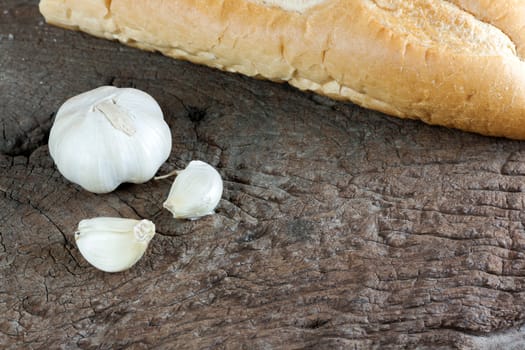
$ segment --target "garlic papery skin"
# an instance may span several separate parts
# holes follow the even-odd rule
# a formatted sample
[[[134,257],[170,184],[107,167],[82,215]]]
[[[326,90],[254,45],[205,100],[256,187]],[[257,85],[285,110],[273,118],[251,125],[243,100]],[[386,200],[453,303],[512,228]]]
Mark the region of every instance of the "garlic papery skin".
[[[119,218],[103,217],[81,220],[75,233],[75,238],[77,246],[83,257],[92,265],[98,269],[107,272],[119,272],[130,268],[142,257],[155,233],[155,226],[150,220],[139,220]]]
[[[66,101],[58,111],[49,136],[49,151],[60,172],[65,178],[91,192],[98,193],[106,193],[112,191],[124,182],[143,183],[151,179],[170,155],[172,144],[171,133],[159,105],[150,95],[137,89],[103,86],[76,96]]]
[[[207,163],[200,161],[191,161],[184,170],[177,172],[177,176],[170,190],[168,197],[163,206],[173,214],[174,218],[181,219],[196,219],[206,215],[213,214],[216,207],[221,199],[223,191],[223,182],[221,177],[217,170]]]

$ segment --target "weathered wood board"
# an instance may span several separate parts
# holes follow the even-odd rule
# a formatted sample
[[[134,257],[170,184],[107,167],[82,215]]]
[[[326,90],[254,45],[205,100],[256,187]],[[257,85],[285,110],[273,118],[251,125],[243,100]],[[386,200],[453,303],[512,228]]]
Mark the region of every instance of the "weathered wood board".
[[[525,322],[525,143],[487,137],[396,119],[346,103],[336,102],[278,84],[221,72],[46,25],[39,14],[36,1],[1,0],[0,12],[0,348],[64,349],[202,349],[350,349],[442,348],[447,349],[520,349],[525,347],[525,335],[520,328]],[[173,134],[173,153],[161,171],[184,167],[192,158],[206,161],[217,167],[225,181],[225,191],[216,214],[197,221],[175,221],[161,205],[173,180],[154,181],[141,185],[124,185],[109,195],[93,195],[66,181],[56,169],[45,145],[55,111],[68,97],[105,84],[136,87],[149,93],[159,101]],[[131,270],[113,275],[97,271],[84,260],[74,244],[73,233],[79,220],[97,216],[150,218],[159,229],[145,257]]]

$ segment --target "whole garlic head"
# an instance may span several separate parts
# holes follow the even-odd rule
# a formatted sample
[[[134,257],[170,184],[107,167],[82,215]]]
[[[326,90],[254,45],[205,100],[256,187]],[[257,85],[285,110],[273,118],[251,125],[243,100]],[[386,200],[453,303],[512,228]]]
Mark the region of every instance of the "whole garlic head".
[[[172,145],[170,129],[164,120],[162,112],[158,104],[150,95],[137,89],[103,86],[76,96],[66,101],[58,111],[49,136],[49,151],[61,174],[70,181],[80,185],[86,190],[97,193],[106,193],[112,191],[124,182],[143,183],[151,179],[170,154]]]
[[[174,218],[195,219],[207,215],[213,214],[215,209],[221,198],[223,190],[223,182],[219,173],[210,165],[201,161],[191,161],[183,171],[177,172],[177,176],[170,190],[168,197],[163,206],[173,214]]]
[[[138,220],[118,218],[102,217],[83,220],[79,223],[77,232],[75,232],[75,240],[80,252],[89,263],[98,269],[108,272],[117,272],[125,270],[133,266],[143,255],[149,243],[155,234],[155,226],[150,220]]]

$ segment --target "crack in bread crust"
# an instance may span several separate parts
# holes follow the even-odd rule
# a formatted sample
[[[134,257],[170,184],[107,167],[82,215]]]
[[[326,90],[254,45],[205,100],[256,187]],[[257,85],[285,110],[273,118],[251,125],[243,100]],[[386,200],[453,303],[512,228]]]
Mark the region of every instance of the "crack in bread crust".
[[[284,10],[289,11],[303,12],[308,10],[328,0],[247,0],[264,6],[273,6],[278,7]]]
[[[494,26],[498,28],[509,37],[516,47],[518,55],[523,62],[525,58],[525,1],[521,0],[507,0],[503,1],[483,0],[446,0],[472,15],[479,20]]]
[[[363,2],[369,8],[376,19],[386,27],[400,35],[408,35],[418,40],[420,44],[426,47],[445,46],[448,50],[452,50],[458,53],[466,53],[471,52],[477,55],[503,55],[516,56],[515,44],[501,30],[490,23],[485,22],[447,1],[423,0],[414,0],[410,1],[400,0],[369,0]]]

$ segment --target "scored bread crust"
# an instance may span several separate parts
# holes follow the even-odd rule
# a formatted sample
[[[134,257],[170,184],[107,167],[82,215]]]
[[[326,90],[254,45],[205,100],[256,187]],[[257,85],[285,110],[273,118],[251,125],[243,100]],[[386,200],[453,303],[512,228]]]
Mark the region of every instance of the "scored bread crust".
[[[512,39],[516,45],[518,53],[521,58],[525,58],[525,1],[521,0],[507,0],[503,1],[499,0],[449,0],[453,3],[483,21],[491,24],[500,29]]]
[[[525,140],[525,64],[523,60],[525,12],[524,0],[412,0],[328,0],[297,11],[286,10],[275,5],[266,5],[258,0],[40,0],[40,10],[49,23],[81,31],[148,50],[160,51],[165,55],[233,72],[287,83],[304,90],[310,90],[337,99],[349,100],[361,106],[404,118],[419,119],[428,123],[489,135]]]

